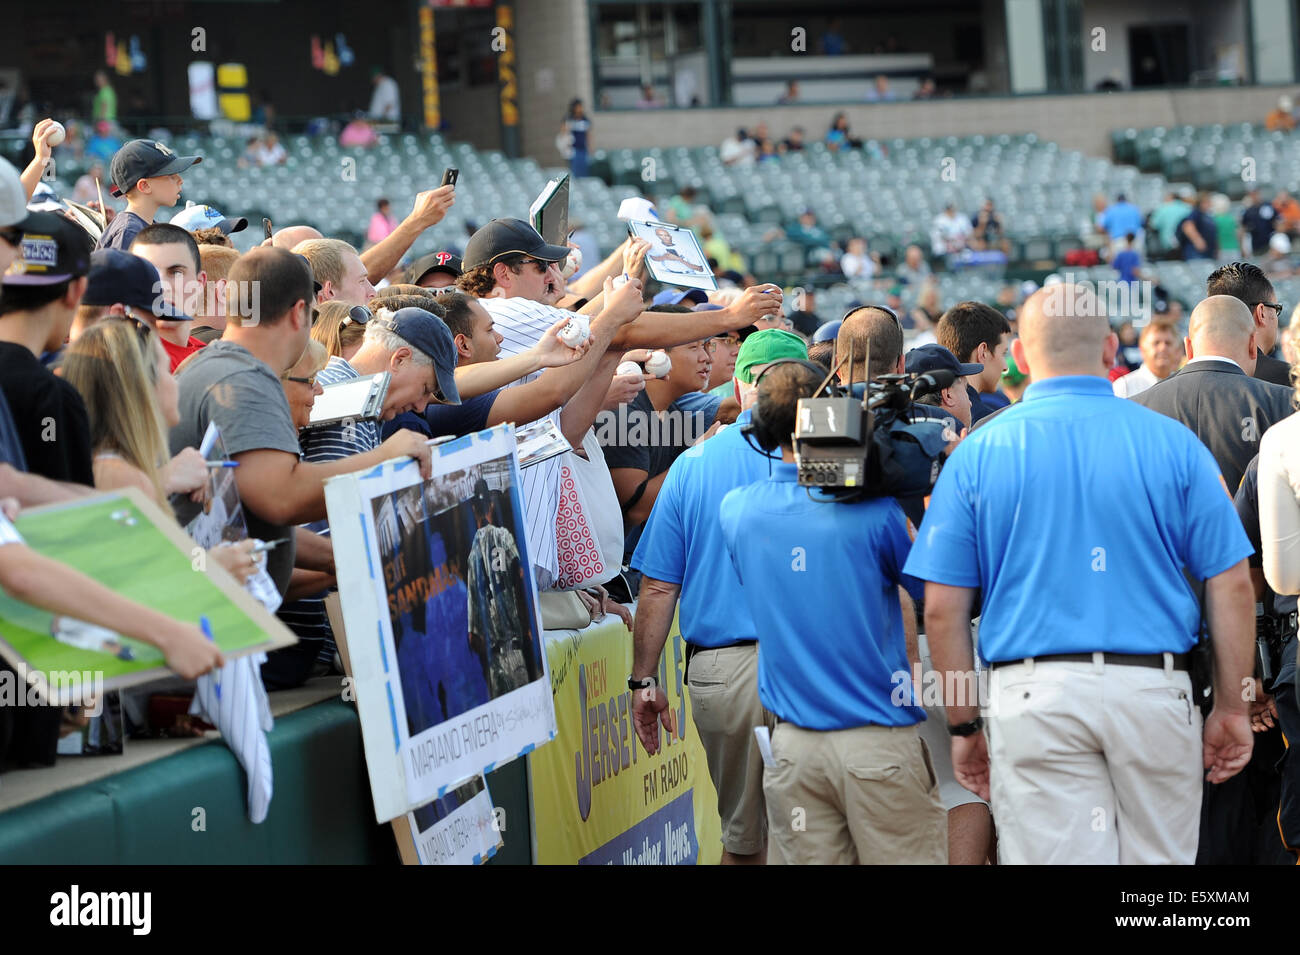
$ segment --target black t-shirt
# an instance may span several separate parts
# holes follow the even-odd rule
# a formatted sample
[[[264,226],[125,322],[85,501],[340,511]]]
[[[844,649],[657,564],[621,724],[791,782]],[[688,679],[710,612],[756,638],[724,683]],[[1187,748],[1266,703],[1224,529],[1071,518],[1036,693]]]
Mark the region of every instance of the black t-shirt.
[[[128,210],[117,214],[101,235],[96,245],[96,250],[103,249],[118,249],[127,252],[135,237],[149,225],[143,218]]]
[[[668,416],[659,416],[647,392],[642,389],[633,400],[614,413],[617,427],[611,430],[603,427],[605,411],[597,422],[596,431],[601,440],[607,466],[612,470],[616,468],[640,469],[647,472],[647,479],[651,479],[666,471],[679,454],[689,446],[683,438],[684,426],[673,422]],[[612,431],[613,436],[607,443],[605,439]]]
[[[24,345],[0,341],[0,388],[5,396],[26,461],[28,471],[51,479],[93,486],[92,453],[88,414],[81,396],[72,385],[51,373]]]
[[[1252,254],[1259,255],[1267,251],[1268,245],[1274,230],[1276,214],[1270,203],[1260,203],[1246,209],[1242,216],[1242,227],[1250,233],[1252,242]]]

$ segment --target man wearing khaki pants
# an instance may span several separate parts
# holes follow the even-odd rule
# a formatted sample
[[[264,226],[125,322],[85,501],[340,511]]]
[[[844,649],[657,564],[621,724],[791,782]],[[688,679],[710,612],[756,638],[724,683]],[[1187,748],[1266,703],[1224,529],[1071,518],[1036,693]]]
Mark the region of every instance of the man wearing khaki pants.
[[[759,637],[758,686],[760,700],[778,719],[762,784],[768,810],[770,864],[944,864],[947,860],[947,822],[929,752],[916,729],[925,716],[921,706],[895,704],[893,674],[908,671],[903,619],[914,611],[909,600],[905,611],[899,597],[903,565],[911,544],[903,511],[892,498],[835,499],[798,485],[792,445],[797,402],[816,393],[823,375],[807,362],[790,361],[769,366],[760,379],[752,433],[762,448],[781,451],[770,478],[728,493],[720,506],[721,531]]]
[[[1190,429],[1112,393],[1107,377],[1119,344],[1089,289],[1055,285],[1032,295],[1021,310],[1014,359],[1033,379],[1021,402],[964,440],[943,468],[904,570],[926,581],[926,629],[935,669],[943,673],[955,776],[963,785],[992,802],[1002,863],[1192,864],[1197,854],[1202,769],[1212,785],[1228,780],[1248,762],[1253,743],[1243,691],[1252,663],[1255,608],[1245,559],[1253,553],[1214,460]],[[1205,614],[1216,662],[1214,709],[1202,724],[1189,674],[1189,656],[1196,643],[1203,612],[1184,573],[1205,583]],[[979,652],[990,668],[987,739],[976,700],[956,698],[973,661],[968,625],[975,589],[983,591]]]

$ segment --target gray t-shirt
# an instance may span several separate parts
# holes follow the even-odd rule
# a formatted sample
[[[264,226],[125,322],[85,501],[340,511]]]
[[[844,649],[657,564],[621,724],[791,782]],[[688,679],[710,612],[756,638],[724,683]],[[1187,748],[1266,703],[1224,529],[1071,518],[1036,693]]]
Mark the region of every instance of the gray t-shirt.
[[[218,425],[227,453],[232,458],[244,452],[265,448],[300,455],[298,437],[281,383],[271,369],[240,345],[219,339],[197,352],[178,377],[180,423],[170,431],[170,444],[173,455],[186,447],[198,447],[211,421]],[[264,540],[290,539],[290,543],[269,551],[267,568],[282,596],[286,591],[294,562],[293,526],[269,523],[244,502],[244,509],[250,536]]]

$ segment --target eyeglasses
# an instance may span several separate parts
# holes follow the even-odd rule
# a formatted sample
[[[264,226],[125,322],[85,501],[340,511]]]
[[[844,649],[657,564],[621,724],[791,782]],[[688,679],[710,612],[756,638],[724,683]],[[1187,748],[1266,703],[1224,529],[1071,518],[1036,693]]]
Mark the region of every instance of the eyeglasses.
[[[533,258],[526,258],[521,260],[520,265],[526,265],[531,264],[537,266],[540,272],[544,273],[555,263],[546,262]]]
[[[1264,306],[1274,310],[1279,319],[1284,309],[1284,305],[1281,303],[1257,302],[1252,304],[1252,308],[1258,305],[1264,305]]]
[[[298,383],[305,385],[310,388],[314,388],[317,379],[315,375],[307,378],[291,376],[285,375],[282,380]]]
[[[711,354],[720,347],[725,346],[731,348],[738,348],[741,344],[741,340],[738,335],[732,335],[720,336],[709,339],[707,347]]]

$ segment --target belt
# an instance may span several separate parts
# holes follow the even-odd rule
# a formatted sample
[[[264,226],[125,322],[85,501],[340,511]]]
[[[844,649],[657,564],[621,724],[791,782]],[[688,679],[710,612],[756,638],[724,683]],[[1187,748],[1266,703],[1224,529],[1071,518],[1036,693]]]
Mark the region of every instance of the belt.
[[[1163,653],[1147,654],[1127,654],[1106,652],[1101,654],[1103,663],[1111,665],[1136,666],[1163,669],[1165,665]],[[1037,663],[1066,662],[1092,663],[1094,658],[1092,653],[1061,654],[1043,655],[1035,657],[993,662],[989,664],[991,669],[1033,661]],[[1190,658],[1189,653],[1173,653],[1173,670],[1188,671]]]

